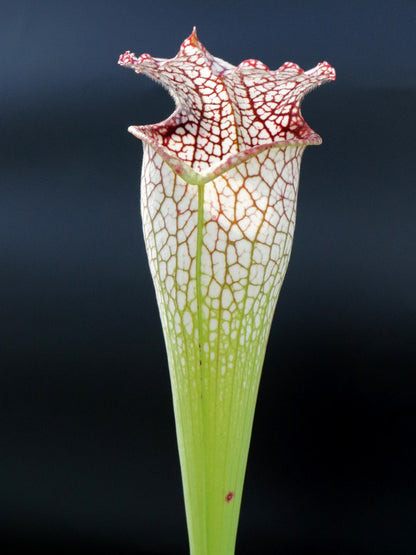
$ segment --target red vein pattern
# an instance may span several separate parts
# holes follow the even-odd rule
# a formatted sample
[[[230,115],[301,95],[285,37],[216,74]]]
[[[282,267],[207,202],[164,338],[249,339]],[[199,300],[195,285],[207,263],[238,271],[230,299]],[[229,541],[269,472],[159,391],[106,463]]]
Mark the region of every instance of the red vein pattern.
[[[300,101],[307,92],[324,82],[335,79],[335,70],[325,61],[305,73],[297,64],[287,62],[275,71],[269,70],[266,65],[256,60],[246,60],[236,67],[208,53],[198,40],[195,31],[183,43],[177,56],[172,59],[153,58],[146,53],[138,57],[128,51],[120,56],[119,64],[133,69],[138,73],[143,73],[156,80],[167,88],[175,100],[178,108],[168,119],[155,125],[133,126],[129,129],[134,135],[153,146],[166,161],[176,164],[176,169],[179,174],[188,166],[197,173],[202,180],[209,169],[220,165],[222,171],[262,149],[278,144],[320,144],[321,139],[303,120],[300,110]],[[210,181],[212,171],[207,173]]]
[[[166,120],[155,125],[133,126],[128,129],[145,144],[141,184],[141,207],[146,247],[157,296],[168,353],[192,553],[229,554],[233,552],[254,408],[270,325],[289,260],[294,232],[299,173],[302,154],[307,145],[321,143],[320,137],[307,126],[300,113],[300,102],[305,93],[324,82],[335,79],[335,71],[325,61],[306,73],[294,63],[286,63],[273,72],[258,60],[246,60],[237,67],[211,55],[198,40],[195,31],[184,42],[175,58],[168,60],[127,52],[120,57],[119,63],[157,80],[169,90],[176,102],[176,111]],[[192,519],[192,514],[199,514],[202,518]]]

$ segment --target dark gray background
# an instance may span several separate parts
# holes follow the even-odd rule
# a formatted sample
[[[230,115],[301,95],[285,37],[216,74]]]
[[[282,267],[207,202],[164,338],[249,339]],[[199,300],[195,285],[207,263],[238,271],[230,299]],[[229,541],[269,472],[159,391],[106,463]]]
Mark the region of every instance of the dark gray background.
[[[414,1],[308,1],[104,2],[2,1],[0,26],[1,64],[0,116],[1,120],[0,287],[1,291],[0,456],[0,552],[78,553],[85,549],[99,553],[171,555],[187,552],[187,542],[167,368],[157,309],[144,250],[138,209],[141,144],[126,132],[127,125],[160,121],[172,111],[172,100],[153,82],[117,66],[118,55],[126,50],[171,58],[196,24],[200,39],[213,54],[236,64],[247,58],[259,58],[274,69],[289,59],[308,69],[326,58],[337,69],[337,81],[312,92],[302,105],[306,121],[324,138],[324,146],[307,148],[302,167],[297,229],[292,258],[273,327],[259,397],[238,538],[237,554],[322,555],[408,555],[416,553],[415,422],[415,251],[416,5]]]

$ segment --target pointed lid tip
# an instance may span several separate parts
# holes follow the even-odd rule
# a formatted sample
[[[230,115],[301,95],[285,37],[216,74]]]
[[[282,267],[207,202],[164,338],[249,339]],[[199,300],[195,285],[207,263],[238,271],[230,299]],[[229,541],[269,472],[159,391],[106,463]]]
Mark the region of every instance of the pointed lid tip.
[[[197,46],[199,42],[198,40],[196,26],[194,26],[191,34],[188,39],[190,43],[194,46]]]
[[[205,49],[198,39],[197,35],[196,26],[194,26],[191,34],[185,39],[181,45],[179,52],[179,53],[183,54],[188,55],[187,50],[186,52],[187,47],[191,47],[198,50],[205,51]]]

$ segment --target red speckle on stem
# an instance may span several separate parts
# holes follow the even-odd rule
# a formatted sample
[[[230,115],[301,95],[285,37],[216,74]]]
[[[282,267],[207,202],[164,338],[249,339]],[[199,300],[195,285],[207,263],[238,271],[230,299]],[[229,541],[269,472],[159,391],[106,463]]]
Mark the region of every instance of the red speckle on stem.
[[[226,495],[225,500],[228,503],[230,503],[234,496],[234,493],[232,492],[230,492]]]

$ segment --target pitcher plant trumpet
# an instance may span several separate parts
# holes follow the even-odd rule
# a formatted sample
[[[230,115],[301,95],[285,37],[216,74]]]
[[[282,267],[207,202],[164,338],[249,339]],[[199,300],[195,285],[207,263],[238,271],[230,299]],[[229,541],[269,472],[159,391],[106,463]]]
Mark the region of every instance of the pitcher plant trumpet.
[[[171,59],[154,58],[147,54],[137,57],[129,51],[120,56],[119,64],[149,76],[167,88],[176,103],[175,113],[159,124],[129,127],[129,131],[143,142],[144,153],[141,181],[141,211],[146,248],[156,293],[168,356],[191,555],[232,555],[234,551],[248,452],[259,382],[272,319],[289,260],[294,232],[300,163],[305,146],[321,144],[321,138],[305,123],[300,110],[300,101],[309,90],[335,78],[335,70],[325,61],[307,72],[289,61],[274,71],[255,59],[245,60],[236,67],[210,54],[199,41],[195,30],[181,45],[178,55]]]

